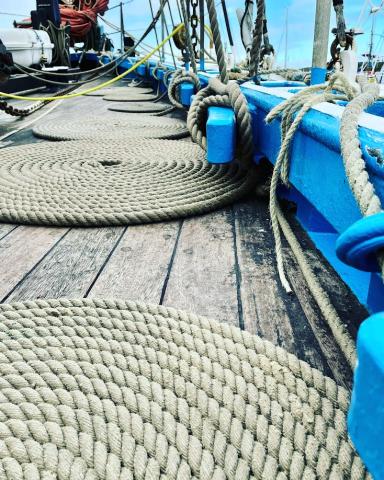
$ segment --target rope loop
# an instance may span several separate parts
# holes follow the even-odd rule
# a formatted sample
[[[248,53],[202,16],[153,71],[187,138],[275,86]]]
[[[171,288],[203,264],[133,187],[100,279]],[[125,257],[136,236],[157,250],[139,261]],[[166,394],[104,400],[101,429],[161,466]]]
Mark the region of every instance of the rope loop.
[[[233,109],[236,117],[237,129],[237,143],[238,149],[237,154],[240,161],[248,166],[252,161],[254,147],[253,143],[252,120],[251,115],[249,111],[247,99],[242,92],[239,85],[235,82],[230,82],[226,85],[217,78],[211,78],[208,86],[200,91],[195,97],[188,114],[187,125],[194,142],[198,144],[206,151],[207,148],[206,126],[208,114],[208,108],[212,106],[228,107]]]
[[[180,100],[179,87],[182,83],[193,83],[198,92],[201,88],[201,84],[198,76],[194,72],[190,71],[185,71],[180,69],[175,72],[173,77],[168,87],[168,95],[170,100],[172,104],[178,108],[183,109],[186,107],[182,104]]]

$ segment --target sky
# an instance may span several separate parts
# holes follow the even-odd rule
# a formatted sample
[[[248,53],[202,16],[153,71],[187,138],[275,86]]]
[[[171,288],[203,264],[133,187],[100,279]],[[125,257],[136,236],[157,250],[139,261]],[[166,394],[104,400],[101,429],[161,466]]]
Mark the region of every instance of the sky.
[[[302,67],[311,65],[316,0],[266,0],[270,39],[277,53],[277,66],[283,65],[285,54],[285,22],[288,13],[288,67]],[[362,28],[365,32],[358,40],[359,54],[366,52],[370,41],[370,33],[373,16],[369,12],[371,6],[377,6],[381,4],[381,0],[345,0],[345,15],[348,28]],[[147,27],[151,19],[149,5],[149,0],[132,0],[124,6],[124,16],[125,28],[137,37]],[[29,14],[30,10],[35,8],[35,0],[0,0],[0,28],[11,27],[14,19],[19,17],[4,15],[4,12],[22,15]],[[244,0],[226,0],[232,30],[239,58],[245,57],[240,38],[240,31],[235,9],[244,7]],[[375,27],[375,34],[374,38],[375,50],[379,54],[384,55],[384,7],[383,10],[374,15]],[[115,24],[120,25],[120,18],[119,7],[105,14],[105,18]],[[220,22],[222,26],[223,40],[228,43],[220,2],[217,0],[217,8]],[[170,0],[175,21],[179,21],[175,0]],[[156,45],[155,35],[151,34],[146,41],[149,45]],[[112,35],[115,45],[119,48],[119,35]],[[110,0],[110,7],[120,4],[120,0]],[[159,4],[159,0],[151,0],[156,11]],[[335,27],[335,17],[332,13],[331,27]],[[166,22],[171,26],[168,13]],[[113,32],[110,28],[106,26],[106,32]],[[364,13],[359,20],[362,9]]]

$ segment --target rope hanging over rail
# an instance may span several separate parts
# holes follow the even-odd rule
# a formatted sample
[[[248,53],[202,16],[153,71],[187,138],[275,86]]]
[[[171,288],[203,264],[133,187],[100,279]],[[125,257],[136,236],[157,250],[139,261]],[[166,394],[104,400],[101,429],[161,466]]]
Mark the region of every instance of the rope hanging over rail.
[[[370,478],[347,436],[346,418],[349,401],[349,393],[305,362],[266,341],[232,326],[166,307],[119,301],[62,299],[0,305],[0,334],[2,347],[0,356],[2,445],[0,476],[5,480],[20,478],[98,478],[102,480],[145,479],[243,479],[266,480],[337,479],[362,480]]]

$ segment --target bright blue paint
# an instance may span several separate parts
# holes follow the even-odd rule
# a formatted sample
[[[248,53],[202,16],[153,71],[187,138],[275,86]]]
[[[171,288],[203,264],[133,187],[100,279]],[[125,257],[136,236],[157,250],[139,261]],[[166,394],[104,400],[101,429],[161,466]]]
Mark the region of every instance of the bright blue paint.
[[[185,83],[180,84],[179,88],[180,96],[180,100],[183,105],[188,107],[191,105],[192,101],[191,99],[195,92],[195,88],[193,83],[187,82],[183,82]]]
[[[158,78],[159,82],[160,81],[163,79],[165,72],[163,69],[158,69],[157,74],[156,74]]]
[[[142,76],[146,76],[147,72],[147,69],[145,65],[143,64],[141,65],[136,69],[137,75]]]
[[[337,242],[336,248],[336,252],[339,258],[345,263],[352,266],[357,269],[369,272],[380,272],[380,268],[377,259],[377,253],[384,248],[384,213],[379,213],[361,219],[349,227],[340,237]]]
[[[384,443],[383,439],[384,427],[384,314],[380,313],[365,321],[360,328],[357,341],[358,365],[355,374],[355,381],[348,421],[349,432],[353,442],[367,467],[375,480],[384,480]]]
[[[274,88],[289,87],[304,87],[307,85],[303,82],[293,81],[281,81],[283,82],[275,81],[262,81],[261,80],[260,85],[264,87]]]
[[[311,70],[311,85],[315,85],[324,83],[326,79],[327,71],[327,69],[325,68],[313,67]]]
[[[236,140],[236,121],[234,112],[231,108],[215,107],[209,107],[208,112],[208,119],[206,127],[207,133],[207,158],[209,163],[218,164],[222,164],[232,162],[235,156]]]

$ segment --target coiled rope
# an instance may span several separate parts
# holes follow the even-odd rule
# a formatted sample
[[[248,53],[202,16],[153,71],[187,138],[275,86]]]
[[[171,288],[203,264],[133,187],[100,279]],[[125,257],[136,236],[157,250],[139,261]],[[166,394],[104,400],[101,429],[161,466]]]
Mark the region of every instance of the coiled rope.
[[[245,165],[249,167],[252,161],[254,145],[253,144],[252,119],[248,107],[248,103],[238,84],[232,81],[227,85],[222,84],[219,79],[211,78],[208,86],[197,93],[188,113],[187,125],[193,140],[205,150],[207,149],[206,126],[209,107],[214,106],[228,107],[233,108],[236,117],[238,138],[237,142],[238,150],[238,159]]]
[[[257,79],[261,53],[263,37],[263,30],[265,15],[265,0],[257,0],[257,15],[253,32],[253,39],[250,54],[249,74],[256,79]]]
[[[114,105],[108,108],[108,110],[117,112],[134,113],[145,113],[149,114],[168,113],[174,110],[169,104],[165,103],[141,102],[129,102],[122,105]]]
[[[197,92],[201,87],[200,81],[198,76],[193,72],[180,69],[175,72],[170,83],[168,87],[168,97],[173,105],[180,109],[184,109],[184,105],[180,102],[180,87],[182,83],[193,83]]]
[[[205,213],[233,203],[253,189],[255,177],[236,163],[227,166],[211,165],[206,162],[204,151],[192,143],[160,140],[148,140],[141,137],[153,134],[154,127],[131,126],[130,130],[136,128],[136,138],[127,137],[128,129],[114,128],[121,132],[120,141],[113,138],[113,149],[108,139],[99,136],[98,142],[65,142],[60,145],[45,142],[0,150],[0,221],[21,224],[69,226],[105,226],[139,224],[170,220]],[[165,119],[148,118],[161,125]],[[133,116],[135,123],[140,125],[141,117]]]
[[[122,142],[126,139],[133,138],[139,139],[144,138],[175,139],[187,137],[189,132],[184,121],[171,118],[162,119],[146,116],[138,118],[134,115],[126,115],[110,114],[102,117],[96,116],[90,116],[74,120],[70,117],[62,117],[54,122],[50,121],[46,121],[34,127],[33,132],[36,137],[57,141],[74,140],[112,141]]]
[[[232,326],[169,308],[123,301],[62,299],[0,305],[0,409],[2,454],[0,458],[0,477],[6,480],[44,478],[98,478],[102,480],[145,479],[276,479],[281,480],[328,479],[362,480],[369,477],[346,435],[346,417],[349,401],[348,392],[298,358],[264,340]]]

